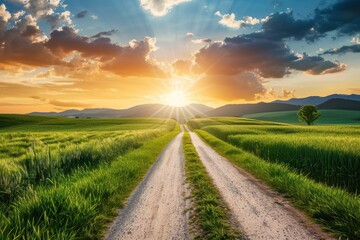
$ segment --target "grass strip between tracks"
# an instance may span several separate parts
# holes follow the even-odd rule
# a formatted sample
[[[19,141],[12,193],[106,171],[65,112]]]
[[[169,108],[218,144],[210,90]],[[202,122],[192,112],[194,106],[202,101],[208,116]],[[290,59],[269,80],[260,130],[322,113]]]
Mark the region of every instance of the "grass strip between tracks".
[[[200,229],[196,234],[195,239],[239,239],[239,235],[233,228],[230,223],[228,210],[222,200],[218,191],[214,186],[191,141],[190,135],[186,132],[183,139],[183,150],[185,157],[185,165],[186,177],[192,189],[191,198],[194,205],[195,209],[191,216],[191,222],[196,226],[195,229]]]
[[[290,198],[295,205],[306,212],[310,216],[323,226],[323,228],[332,232],[342,239],[360,239],[360,199],[357,197],[343,190],[329,187],[311,180],[304,176],[293,172],[283,165],[267,162],[260,158],[252,154],[225,142],[202,130],[196,130],[196,133],[208,144],[221,155],[225,157],[236,165],[244,169],[265,182],[279,192],[285,194],[286,197]]]

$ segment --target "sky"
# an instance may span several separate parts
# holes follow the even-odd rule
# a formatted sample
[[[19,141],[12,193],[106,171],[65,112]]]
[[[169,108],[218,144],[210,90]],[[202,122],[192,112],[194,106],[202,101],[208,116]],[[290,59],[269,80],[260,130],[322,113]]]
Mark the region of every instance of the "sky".
[[[139,104],[158,103],[182,106],[194,102],[215,107],[230,103],[265,102],[296,97],[321,96],[332,94],[360,94],[360,1],[354,0],[179,0],[0,0],[0,113],[27,113],[35,111],[63,111],[69,109],[100,108],[127,108]]]

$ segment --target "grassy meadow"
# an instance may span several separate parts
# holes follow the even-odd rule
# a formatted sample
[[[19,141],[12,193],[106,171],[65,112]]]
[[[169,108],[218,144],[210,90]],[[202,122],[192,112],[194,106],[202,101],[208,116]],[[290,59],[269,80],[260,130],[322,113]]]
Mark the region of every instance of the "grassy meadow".
[[[15,115],[0,115],[0,239],[72,239],[81,238],[96,239],[101,238],[105,226],[116,214],[116,210],[136,186],[165,146],[178,132],[179,128],[176,122],[172,120],[156,119],[74,119],[50,117],[38,117]]]
[[[337,124],[335,125],[344,124],[360,124],[360,111],[342,110],[335,110],[327,109],[325,110],[320,110],[322,116],[315,123],[315,125],[332,124]],[[285,123],[296,124],[303,124],[298,122],[297,111],[283,111],[281,112],[276,112],[260,113],[244,115],[244,118],[256,119],[259,120],[279,122]]]
[[[317,126],[300,126],[240,118],[209,118],[191,120],[189,124],[205,141],[221,154],[236,164],[250,172],[290,198],[296,205],[304,210],[309,215],[324,225],[327,229],[336,233],[337,235],[351,239],[360,239],[360,199],[358,194],[360,190],[360,126],[355,125]]]

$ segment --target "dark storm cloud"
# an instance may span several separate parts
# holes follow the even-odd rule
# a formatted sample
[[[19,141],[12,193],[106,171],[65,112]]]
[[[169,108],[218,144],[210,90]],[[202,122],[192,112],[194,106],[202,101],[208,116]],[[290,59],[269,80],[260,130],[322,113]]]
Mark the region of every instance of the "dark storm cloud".
[[[314,75],[320,75],[330,73],[334,73],[343,71],[346,69],[346,65],[335,62],[336,63],[326,60],[319,56],[309,56],[305,53],[304,52],[302,56],[301,56],[296,60],[289,63],[289,67],[296,70],[303,71],[309,74]]]
[[[323,9],[316,9],[314,18],[316,22],[315,26],[315,30],[319,32],[320,34],[335,30],[336,30],[341,34],[345,34],[352,35],[360,31],[360,1],[356,0],[338,0],[337,2]]]
[[[340,48],[336,48],[328,50],[322,53],[322,55],[328,54],[333,55],[337,54],[340,55],[348,53],[359,53],[360,51],[360,44],[354,44],[356,45],[344,46]]]
[[[314,19],[306,20],[295,20],[293,16],[293,12],[291,11],[289,12],[282,12],[273,14],[269,16],[262,26],[262,32],[257,34],[265,35],[263,36],[267,38],[276,40],[280,40],[286,38],[293,38],[296,40],[300,40],[306,38],[310,40],[314,38],[314,34],[316,35],[312,29],[314,25],[315,21]]]
[[[251,34],[230,38],[226,38],[223,43],[217,42],[204,47],[195,54],[195,64],[194,69],[201,73],[205,73],[209,75],[215,75],[219,74],[226,75],[234,75],[248,71],[257,71],[263,78],[281,78],[290,73],[289,70],[292,69],[306,72],[315,75],[330,72],[338,72],[344,70],[344,66],[340,66],[340,64],[327,61],[320,56],[310,57],[304,54],[302,56],[293,54],[283,41],[278,41],[270,39],[259,38]]]
[[[114,55],[118,54],[122,51],[122,47],[116,44],[113,44],[109,38],[100,38],[90,41],[88,37],[81,36],[76,33],[76,30],[70,27],[62,27],[61,29],[53,31],[50,35],[50,38],[45,44],[53,53],[59,56],[64,56],[68,54],[73,51],[77,51],[81,53],[85,57],[98,57],[109,58],[114,57]]]
[[[81,19],[79,18],[84,18],[88,15],[88,11],[86,10],[84,10],[80,12],[75,15],[75,18]]]
[[[353,35],[360,31],[360,1],[354,0],[338,0],[337,2],[321,9],[315,9],[313,18],[305,19],[295,19],[292,11],[276,13],[272,14],[265,19],[260,32],[256,33],[258,35],[262,35],[267,38],[276,39],[284,39],[291,38],[297,40],[302,40],[304,39],[308,41],[313,42],[322,37],[325,37],[327,32],[336,31],[340,34]]]

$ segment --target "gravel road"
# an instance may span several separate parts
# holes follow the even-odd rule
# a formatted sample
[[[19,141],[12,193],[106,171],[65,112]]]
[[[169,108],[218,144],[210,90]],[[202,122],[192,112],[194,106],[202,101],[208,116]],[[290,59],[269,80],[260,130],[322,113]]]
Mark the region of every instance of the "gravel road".
[[[312,224],[308,224],[309,220],[292,207],[288,202],[264,186],[250,175],[236,167],[226,159],[222,157],[200,139],[195,133],[191,132],[191,139],[202,161],[229,208],[235,221],[240,227],[241,231],[250,239],[283,240],[287,239],[294,240],[327,239],[328,237],[321,232],[318,227]]]
[[[184,198],[188,193],[185,186],[184,167],[184,158],[182,150],[182,141],[183,133],[179,133],[168,145],[163,151],[142,182],[136,189],[128,200],[125,208],[121,210],[118,217],[110,228],[105,239],[109,240],[118,239],[186,239],[190,239],[188,228],[188,217],[185,211],[188,206]]]

